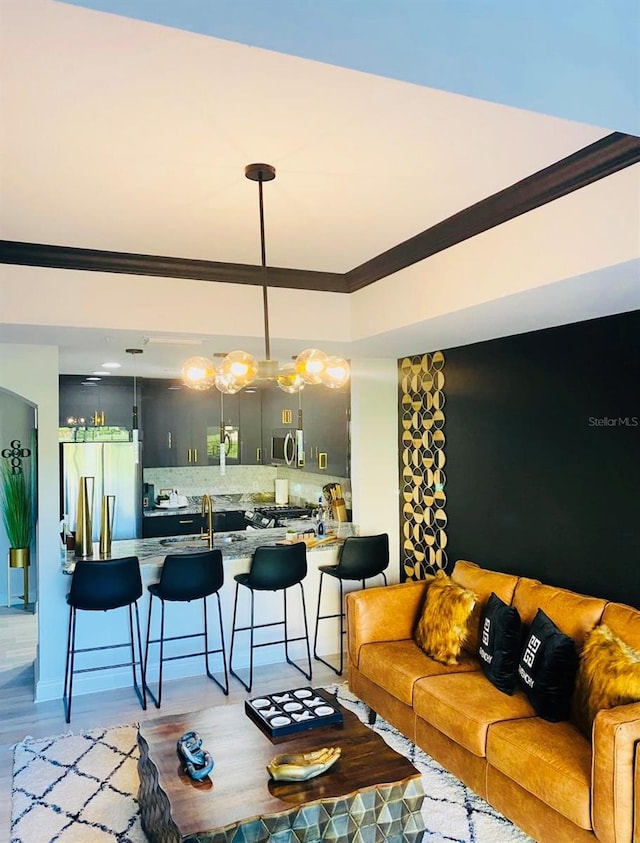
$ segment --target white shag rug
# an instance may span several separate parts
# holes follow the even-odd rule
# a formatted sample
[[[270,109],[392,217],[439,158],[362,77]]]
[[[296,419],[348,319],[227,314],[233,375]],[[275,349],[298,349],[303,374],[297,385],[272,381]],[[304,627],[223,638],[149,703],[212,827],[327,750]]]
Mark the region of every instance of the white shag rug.
[[[16,746],[14,756],[12,820],[11,843],[147,843],[147,838],[142,829],[136,796],[138,788],[136,726],[124,726],[110,729],[98,729],[79,735],[65,735],[39,740],[27,738]],[[533,843],[531,839],[382,719],[378,716],[374,728],[391,747],[408,758],[422,774],[425,793],[423,812],[426,829],[422,843]],[[342,685],[330,686],[327,690],[338,694],[339,701],[366,723],[369,709]]]

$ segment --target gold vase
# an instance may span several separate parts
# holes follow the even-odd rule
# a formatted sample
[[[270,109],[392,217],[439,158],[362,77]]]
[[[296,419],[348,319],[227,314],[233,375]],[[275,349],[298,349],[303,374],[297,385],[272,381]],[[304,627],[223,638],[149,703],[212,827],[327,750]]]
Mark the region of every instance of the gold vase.
[[[11,568],[25,568],[29,566],[30,562],[30,547],[16,548],[11,547],[9,551],[9,563]]]
[[[95,478],[90,476],[80,478],[80,484],[79,488],[76,527],[75,556],[84,558],[92,556],[93,550],[93,544],[92,535],[93,531],[92,520],[93,507],[94,487]]]
[[[103,495],[102,501],[101,518],[101,525],[99,546],[100,556],[108,556],[111,552],[113,527],[113,523],[115,511],[115,495]]]

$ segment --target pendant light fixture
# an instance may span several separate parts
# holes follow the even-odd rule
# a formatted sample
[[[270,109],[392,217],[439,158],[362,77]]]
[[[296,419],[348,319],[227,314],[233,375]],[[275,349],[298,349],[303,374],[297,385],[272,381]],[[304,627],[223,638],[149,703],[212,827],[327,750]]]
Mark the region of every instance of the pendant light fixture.
[[[134,444],[134,460],[135,464],[139,464],[140,460],[139,426],[138,421],[137,386],[136,356],[143,353],[143,350],[138,348],[126,348],[126,353],[132,355],[133,375],[133,393],[132,416],[132,441]]]
[[[279,368],[278,361],[271,358],[270,345],[268,294],[263,195],[263,183],[275,180],[276,170],[271,164],[255,163],[245,166],[245,178],[258,183],[262,290],[264,322],[265,357],[258,362],[253,355],[241,350],[233,351],[225,356],[218,370],[212,361],[203,357],[193,357],[184,362],[182,369],[183,382],[189,387],[196,390],[205,390],[215,386],[222,393],[233,394],[255,382],[275,382],[281,390],[291,394],[299,393],[306,385],[323,385],[333,390],[346,385],[350,376],[350,366],[344,358],[328,355],[319,349],[311,348],[305,349],[292,361]]]

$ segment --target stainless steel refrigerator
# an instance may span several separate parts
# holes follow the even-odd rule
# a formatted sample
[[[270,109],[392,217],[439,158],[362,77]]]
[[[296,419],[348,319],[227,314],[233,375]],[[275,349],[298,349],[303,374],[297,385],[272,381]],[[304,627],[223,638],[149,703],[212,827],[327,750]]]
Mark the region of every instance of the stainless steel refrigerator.
[[[116,540],[138,538],[141,534],[142,502],[142,464],[135,461],[135,446],[133,442],[87,442],[83,443],[62,443],[61,448],[62,477],[61,502],[71,530],[76,530],[77,501],[81,477],[90,476],[95,478],[93,506],[93,541],[99,541],[102,499],[104,495],[115,495],[115,511],[112,538]]]

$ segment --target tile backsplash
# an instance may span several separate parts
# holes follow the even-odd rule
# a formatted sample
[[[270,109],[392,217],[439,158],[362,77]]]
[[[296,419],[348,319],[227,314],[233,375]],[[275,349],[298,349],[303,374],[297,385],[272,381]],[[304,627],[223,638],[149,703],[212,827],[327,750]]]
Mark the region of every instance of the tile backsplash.
[[[222,476],[218,466],[165,468],[144,468],[143,481],[154,485],[156,494],[163,488],[172,488],[189,497],[202,495],[206,493],[219,495],[230,494],[250,495],[256,493],[270,493],[275,495],[275,479],[288,479],[289,491],[289,502],[296,503],[317,502],[323,486],[328,483],[341,483],[347,508],[351,508],[351,487],[349,478],[315,474],[298,469],[268,466],[235,465],[226,467],[226,473]]]

